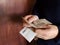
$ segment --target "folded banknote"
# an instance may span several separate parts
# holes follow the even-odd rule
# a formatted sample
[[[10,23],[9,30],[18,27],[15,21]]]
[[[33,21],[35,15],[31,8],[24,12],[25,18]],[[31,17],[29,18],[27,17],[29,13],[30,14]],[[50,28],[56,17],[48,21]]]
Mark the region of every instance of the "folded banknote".
[[[26,20],[24,18],[25,22],[26,22],[31,26],[35,28],[43,28],[44,25],[53,24],[51,22],[45,19],[38,19],[34,21],[31,23],[30,23]]]
[[[36,28],[43,28],[44,25],[53,24],[51,22],[45,19],[39,19],[30,24],[34,24],[32,25]]]

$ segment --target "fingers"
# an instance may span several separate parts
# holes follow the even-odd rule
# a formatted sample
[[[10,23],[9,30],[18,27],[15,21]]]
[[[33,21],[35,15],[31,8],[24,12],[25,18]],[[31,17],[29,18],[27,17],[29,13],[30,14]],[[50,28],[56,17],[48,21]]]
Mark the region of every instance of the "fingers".
[[[31,23],[36,20],[39,19],[38,16],[34,15],[27,15],[29,16],[25,16],[24,19],[26,20],[30,23]]]
[[[33,16],[28,20],[30,24],[31,23],[35,21],[35,20],[39,19],[38,16],[35,15]]]
[[[40,18],[37,17],[39,16],[33,15],[28,15],[22,18],[24,19],[26,23],[25,22],[23,26],[30,27],[32,27],[30,24],[34,21]]]
[[[31,15],[27,15],[29,16],[25,16],[24,19],[26,20],[31,17],[33,16]]]
[[[28,16],[23,17],[26,22],[30,24],[35,21],[39,19],[37,15],[26,15]],[[43,25],[38,28],[49,28],[49,26],[47,25]],[[24,25],[30,27],[30,25],[26,24]]]
[[[35,33],[37,33],[37,37],[40,38],[44,39],[45,40],[51,39],[55,38],[58,34],[58,28],[54,25],[48,25],[51,27],[48,29],[42,29],[44,30],[40,29],[37,29],[36,28]]]

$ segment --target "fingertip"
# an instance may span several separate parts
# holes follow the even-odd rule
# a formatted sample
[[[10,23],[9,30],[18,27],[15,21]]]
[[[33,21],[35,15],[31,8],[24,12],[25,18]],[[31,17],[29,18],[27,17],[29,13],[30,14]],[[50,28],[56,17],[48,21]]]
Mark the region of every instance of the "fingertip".
[[[34,16],[32,15],[28,15],[23,18],[27,20],[28,18]]]

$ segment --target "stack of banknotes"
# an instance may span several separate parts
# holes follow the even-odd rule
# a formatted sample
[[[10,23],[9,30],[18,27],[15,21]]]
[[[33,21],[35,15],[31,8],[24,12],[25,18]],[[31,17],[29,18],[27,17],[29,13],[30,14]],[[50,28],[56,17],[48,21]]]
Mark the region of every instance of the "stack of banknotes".
[[[53,24],[51,22],[45,19],[38,19],[36,20],[31,23],[30,23],[26,20],[25,20],[31,27],[38,28],[43,28],[44,25]]]
[[[21,29],[19,33],[30,43],[33,39],[35,40],[39,39],[35,36],[38,35],[33,31],[35,30],[27,27],[25,27]],[[51,22],[45,19],[39,19],[37,20],[36,20],[31,23],[29,23],[26,19],[25,22],[28,23],[30,25],[32,26],[30,27],[37,28],[43,28],[44,24],[45,25],[53,24]]]

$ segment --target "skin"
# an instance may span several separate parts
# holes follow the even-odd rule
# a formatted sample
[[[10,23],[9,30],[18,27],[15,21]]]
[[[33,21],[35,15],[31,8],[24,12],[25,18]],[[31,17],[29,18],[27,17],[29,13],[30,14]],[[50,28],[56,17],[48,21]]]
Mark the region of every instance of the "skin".
[[[0,0],[0,11],[1,13],[0,13],[0,45],[27,45],[27,43],[25,39],[19,33],[20,30],[24,27],[24,24],[22,24],[23,21],[22,22],[20,17],[24,15],[30,14],[30,13],[32,6],[34,5],[35,2],[34,0]],[[38,31],[42,29],[36,29],[36,31],[35,31],[39,35],[37,36],[38,38],[42,38],[39,36],[40,33],[37,32],[41,32],[41,31]],[[58,34],[58,31],[54,29],[57,32],[55,36]],[[31,20],[29,19],[30,20],[30,23],[33,18],[32,16]],[[44,34],[44,33],[41,33],[41,35]],[[56,26],[55,27],[57,29]],[[45,33],[46,31],[44,31]],[[19,15],[18,15],[19,14]],[[18,18],[17,18],[18,17]],[[24,18],[25,18],[25,17]],[[20,19],[20,20],[19,20]],[[18,21],[17,20],[18,20]],[[52,26],[51,26],[52,27]],[[49,29],[50,30],[50,29]],[[42,31],[43,32],[43,31]],[[48,31],[49,32],[49,31]],[[48,36],[48,35],[47,36]],[[46,37],[46,36],[45,37]]]
[[[36,37],[43,39],[43,40],[49,40],[49,39],[52,39],[55,38],[58,35],[58,27],[54,25],[44,25],[44,26],[42,26],[43,27],[43,29],[34,29],[36,34],[37,33]],[[38,19],[38,16],[35,15],[35,16],[31,15],[25,16],[24,19],[31,23]],[[31,27],[29,24],[25,23],[24,26]],[[30,17],[30,18],[29,17]],[[35,18],[34,17],[35,17]],[[29,20],[28,19],[29,19]]]

